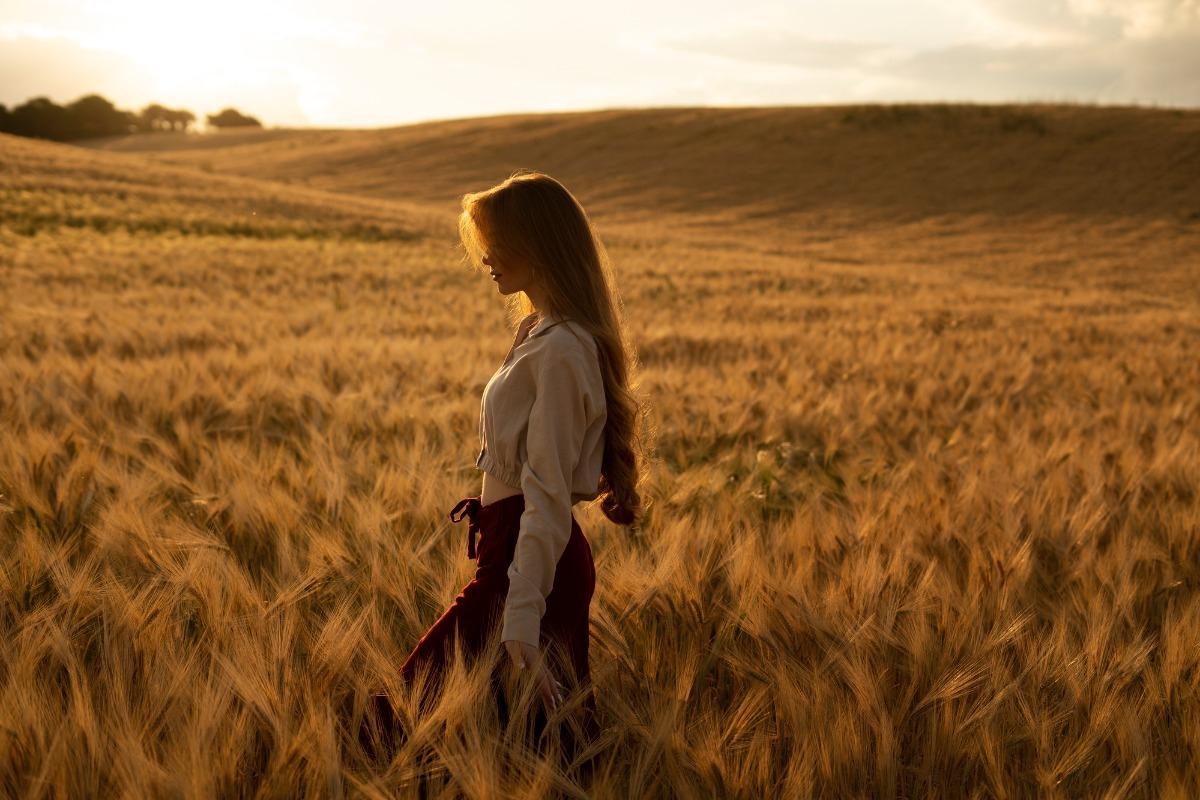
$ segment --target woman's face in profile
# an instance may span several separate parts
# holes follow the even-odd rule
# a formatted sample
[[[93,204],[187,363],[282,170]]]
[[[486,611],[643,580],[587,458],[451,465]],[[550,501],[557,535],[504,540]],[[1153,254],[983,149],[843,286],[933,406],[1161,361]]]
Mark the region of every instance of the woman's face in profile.
[[[482,257],[482,263],[489,268],[489,272],[492,278],[496,283],[500,294],[507,295],[524,290],[532,284],[532,271],[528,265],[516,259],[501,258],[495,250],[490,250]]]

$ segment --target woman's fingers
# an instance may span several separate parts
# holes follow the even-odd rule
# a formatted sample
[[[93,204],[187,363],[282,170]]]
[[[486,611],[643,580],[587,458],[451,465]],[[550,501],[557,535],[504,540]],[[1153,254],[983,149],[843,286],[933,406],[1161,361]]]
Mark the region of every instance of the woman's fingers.
[[[553,710],[557,709],[558,705],[562,703],[562,696],[561,685],[554,677],[544,663],[539,662],[535,675],[542,698],[546,705]]]
[[[553,711],[563,702],[562,689],[561,683],[557,681],[549,670],[543,665],[540,670],[538,676],[539,686],[544,701]]]
[[[516,667],[535,677],[544,702],[552,709],[556,709],[563,701],[563,693],[565,688],[553,675],[542,658],[538,648],[523,642],[508,640],[503,643]]]

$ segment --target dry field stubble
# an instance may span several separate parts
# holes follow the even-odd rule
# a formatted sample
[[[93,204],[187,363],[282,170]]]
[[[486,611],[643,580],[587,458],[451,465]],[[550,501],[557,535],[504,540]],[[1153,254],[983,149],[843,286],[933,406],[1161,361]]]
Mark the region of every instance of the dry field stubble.
[[[1143,276],[1144,222],[1106,228],[1083,221],[993,226],[985,219],[940,232],[938,221],[725,241],[635,227],[608,231],[660,436],[647,524],[632,532],[609,526],[594,509],[577,509],[597,557],[592,660],[605,729],[602,768],[585,788],[595,797],[1022,796],[1194,796],[1200,792],[1200,436],[1200,333],[1187,228],[1160,235],[1155,275]],[[448,219],[378,202],[372,227],[359,226],[360,201],[245,182],[237,192],[263,192],[257,204],[229,207],[227,179],[4,139],[5,218],[0,226],[0,547],[0,786],[6,796],[410,796],[418,772],[453,797],[581,795],[556,762],[504,734],[478,702],[483,673],[456,672],[444,700],[389,767],[366,763],[346,727],[421,634],[471,575],[461,532],[445,519],[450,505],[479,488],[473,464],[479,392],[508,345],[493,288],[457,263]],[[134,225],[111,193],[137,197]],[[1052,234],[1069,244],[1050,254],[1037,250]],[[180,197],[153,189],[174,180]],[[248,207],[275,209],[247,222]],[[1067,266],[1102,262],[1097,274]]]

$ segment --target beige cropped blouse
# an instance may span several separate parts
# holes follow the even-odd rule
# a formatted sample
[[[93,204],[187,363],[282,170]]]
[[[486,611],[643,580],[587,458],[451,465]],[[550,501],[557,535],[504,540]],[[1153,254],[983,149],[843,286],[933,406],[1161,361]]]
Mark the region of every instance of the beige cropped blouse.
[[[479,469],[522,491],[525,500],[514,557],[508,571],[509,588],[503,614],[502,639],[523,641],[537,647],[545,600],[553,586],[556,565],[570,537],[572,505],[598,497],[604,441],[602,436],[607,410],[595,339],[576,323],[551,314],[534,325],[484,387],[479,426],[481,448],[476,464]]]

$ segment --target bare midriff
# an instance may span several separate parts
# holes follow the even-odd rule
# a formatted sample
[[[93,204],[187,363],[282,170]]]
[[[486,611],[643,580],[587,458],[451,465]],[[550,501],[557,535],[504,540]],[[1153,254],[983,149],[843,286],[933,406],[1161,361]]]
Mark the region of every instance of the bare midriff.
[[[521,488],[511,486],[486,472],[483,475],[483,482],[480,503],[484,505],[488,505],[499,500],[521,493]]]

